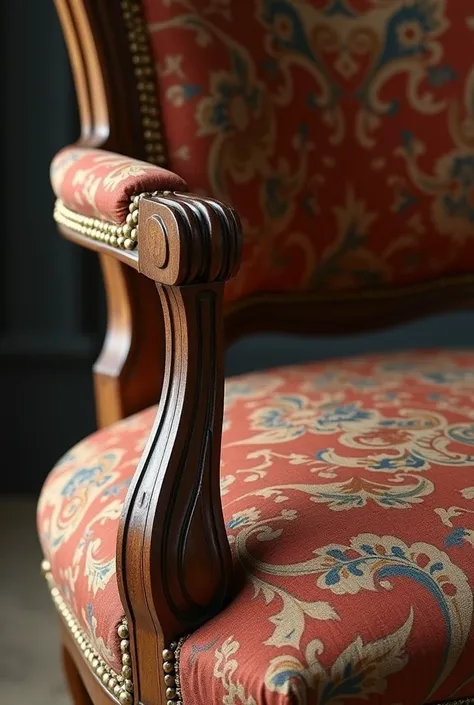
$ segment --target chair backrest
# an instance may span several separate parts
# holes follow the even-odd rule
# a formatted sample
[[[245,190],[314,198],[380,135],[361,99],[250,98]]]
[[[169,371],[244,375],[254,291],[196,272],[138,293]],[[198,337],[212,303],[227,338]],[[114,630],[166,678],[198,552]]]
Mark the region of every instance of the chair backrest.
[[[245,239],[243,263],[238,277],[227,285],[227,338],[262,329],[314,332],[350,331],[382,325],[442,309],[472,305],[474,298],[474,115],[474,11],[469,0],[149,0],[56,0],[72,59],[80,105],[84,141],[164,165],[185,177],[191,190],[232,203],[242,218]],[[155,306],[154,288],[147,283],[139,286],[149,292]]]
[[[246,247],[240,276],[226,288],[228,301],[259,291],[357,292],[427,282],[441,276],[472,271],[474,260],[474,11],[470,0],[175,0],[170,1],[142,0],[153,59],[157,68],[158,89],[170,166],[187,180],[193,190],[207,192],[235,206],[243,221]]]

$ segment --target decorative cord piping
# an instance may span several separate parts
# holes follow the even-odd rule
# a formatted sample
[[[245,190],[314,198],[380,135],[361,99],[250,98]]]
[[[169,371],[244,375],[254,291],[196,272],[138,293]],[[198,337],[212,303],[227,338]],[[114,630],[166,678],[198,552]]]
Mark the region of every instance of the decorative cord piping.
[[[165,690],[167,701],[167,705],[182,705],[182,697],[179,673],[179,665],[181,648],[186,638],[182,638],[177,642],[172,642],[169,649],[164,649],[162,654],[163,660],[163,666]]]
[[[120,645],[122,656],[122,673],[118,674],[108,665],[103,660],[91,644],[86,634],[80,626],[76,618],[69,609],[53,579],[49,562],[45,560],[42,564],[42,570],[47,582],[54,603],[84,659],[88,662],[89,666],[111,695],[115,697],[121,705],[131,705],[133,701],[133,688],[131,662],[129,647],[127,622],[125,616],[118,627],[117,632],[121,640]]]
[[[127,35],[133,64],[140,107],[141,120],[147,158],[150,163],[162,166],[166,163],[165,147],[162,130],[157,93],[157,85],[153,57],[150,45],[147,27],[140,0],[121,0],[122,15]]]

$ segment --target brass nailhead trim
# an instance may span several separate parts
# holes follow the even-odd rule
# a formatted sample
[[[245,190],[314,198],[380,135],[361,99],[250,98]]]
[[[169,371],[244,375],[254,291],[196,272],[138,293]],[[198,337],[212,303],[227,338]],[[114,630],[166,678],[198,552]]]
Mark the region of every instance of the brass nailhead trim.
[[[122,654],[122,674],[119,675],[105,663],[91,645],[82,629],[75,618],[69,610],[53,580],[49,562],[44,560],[41,565],[43,573],[48,583],[53,601],[61,615],[83,655],[109,692],[116,697],[122,705],[131,705],[133,701],[133,686],[130,667],[131,659],[129,651],[128,630],[125,616],[118,628],[118,635],[121,639],[120,646]],[[162,650],[164,681],[166,689],[167,705],[183,705],[179,673],[179,662],[181,647],[185,640],[180,638],[180,641],[171,643],[170,648]],[[435,705],[474,705],[474,698],[467,697],[456,700],[439,702]]]
[[[41,565],[43,573],[47,581],[52,598],[59,612],[82,655],[104,686],[118,701],[122,705],[131,705],[133,701],[133,685],[130,665],[131,661],[129,650],[128,631],[126,619],[124,618],[118,628],[118,635],[121,639],[120,646],[122,654],[122,673],[118,674],[104,662],[89,641],[87,636],[68,607],[55,584],[51,571],[51,567],[48,561],[44,560]]]
[[[143,196],[149,196],[149,193],[142,193],[133,197],[129,206],[129,213],[124,224],[119,225],[96,218],[85,216],[70,210],[60,199],[56,200],[54,211],[54,220],[59,224],[69,228],[85,236],[119,249],[132,250],[136,248],[138,237],[138,226],[137,228],[139,202]]]
[[[138,213],[140,200],[145,197],[170,194],[170,191],[154,192],[144,192],[132,197],[129,207],[129,213],[126,218],[126,222],[120,225],[96,218],[85,216],[71,210],[60,199],[56,199],[53,217],[56,222],[84,236],[104,243],[116,248],[132,251],[136,248],[138,240]]]
[[[154,61],[149,41],[147,26],[143,16],[140,0],[121,0],[122,15],[127,33],[134,70],[140,106],[141,119],[147,159],[150,163],[162,166],[166,163],[162,126],[159,114],[157,91],[157,84],[155,74]]]
[[[167,705],[182,705],[182,699],[179,675],[179,660],[180,652],[184,639],[182,639],[178,642],[173,642],[168,649],[164,649],[162,653],[163,662],[164,682],[166,690]]]

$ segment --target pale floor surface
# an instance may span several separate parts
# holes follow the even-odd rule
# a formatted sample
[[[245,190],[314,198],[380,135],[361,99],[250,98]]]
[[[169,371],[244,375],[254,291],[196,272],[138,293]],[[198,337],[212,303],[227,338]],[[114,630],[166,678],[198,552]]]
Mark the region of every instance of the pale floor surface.
[[[0,499],[0,636],[0,703],[7,705],[72,705],[61,672],[58,635],[58,622],[43,578],[40,572],[41,552],[36,538],[35,515],[35,501],[31,499],[4,498]]]

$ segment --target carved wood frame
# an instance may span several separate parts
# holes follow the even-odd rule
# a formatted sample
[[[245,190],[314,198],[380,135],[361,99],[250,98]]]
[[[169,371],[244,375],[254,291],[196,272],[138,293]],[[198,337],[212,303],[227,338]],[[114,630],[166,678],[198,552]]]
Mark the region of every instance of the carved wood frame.
[[[166,142],[162,134],[156,90],[155,72],[139,0],[55,0],[71,62],[80,115],[81,133],[78,143],[82,146],[99,147],[161,165],[166,165]],[[156,402],[159,397],[162,381],[164,352],[160,343],[163,339],[163,323],[155,287],[152,281],[125,265],[131,263],[130,257],[120,257],[108,247],[98,247],[107,297],[108,317],[107,333],[101,353],[94,367],[94,380],[98,426],[109,425]],[[77,241],[76,233],[64,227],[63,231],[72,240]],[[150,313],[145,320],[141,313],[144,308]]]
[[[133,672],[140,702],[151,703],[169,702],[178,697],[174,686],[166,687],[164,678],[150,678],[150,664],[178,637],[194,629],[220,609],[226,597],[231,571],[230,551],[223,520],[219,486],[219,475],[223,406],[223,282],[235,273],[241,254],[240,223],[233,210],[209,199],[177,194],[155,198],[142,198],[139,209],[138,269],[157,282],[163,312],[166,344],[164,380],[155,423],[128,493],[119,529],[117,548],[117,572],[121,597],[128,619]]]
[[[216,201],[194,195],[165,192],[158,195],[140,198],[138,209],[138,246],[136,251],[122,251],[81,234],[66,224],[60,224],[61,233],[79,243],[101,252],[108,252],[156,283],[163,313],[165,358],[161,397],[154,426],[129,490],[119,525],[117,545],[117,577],[121,599],[127,619],[127,637],[124,642],[131,659],[124,667],[133,675],[115,686],[121,702],[126,705],[133,701],[155,705],[179,701],[175,675],[169,672],[174,666],[174,652],[168,648],[177,638],[193,630],[219,610],[225,601],[232,572],[229,546],[223,520],[219,486],[223,404],[223,283],[236,273],[240,260],[242,247],[240,223],[235,211]],[[158,654],[169,654],[163,665]]]

